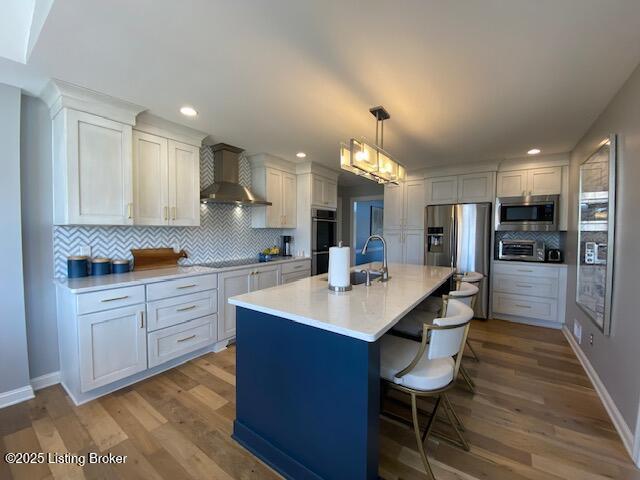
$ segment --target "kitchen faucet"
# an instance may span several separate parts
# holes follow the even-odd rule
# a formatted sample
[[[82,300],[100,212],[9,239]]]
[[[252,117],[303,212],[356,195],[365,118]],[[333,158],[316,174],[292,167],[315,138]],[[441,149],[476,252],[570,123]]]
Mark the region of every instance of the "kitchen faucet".
[[[381,274],[380,282],[387,282],[390,278],[388,271],[387,256],[387,245],[385,239],[380,235],[375,234],[370,236],[369,236],[364,245],[361,252],[363,255],[366,254],[367,250],[370,240],[378,240],[382,242],[383,246],[383,264],[381,269],[376,272]]]

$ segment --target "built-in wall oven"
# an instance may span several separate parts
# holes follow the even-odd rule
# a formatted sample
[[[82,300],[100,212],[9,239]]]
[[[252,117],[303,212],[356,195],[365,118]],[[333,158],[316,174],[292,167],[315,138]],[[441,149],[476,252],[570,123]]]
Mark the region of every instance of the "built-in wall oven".
[[[539,196],[509,197],[500,197],[496,199],[495,218],[495,228],[499,231],[557,231],[559,220],[559,195],[551,195]]]
[[[312,209],[312,275],[322,274],[328,272],[329,258],[329,248],[337,244],[337,227],[336,212],[332,210]]]

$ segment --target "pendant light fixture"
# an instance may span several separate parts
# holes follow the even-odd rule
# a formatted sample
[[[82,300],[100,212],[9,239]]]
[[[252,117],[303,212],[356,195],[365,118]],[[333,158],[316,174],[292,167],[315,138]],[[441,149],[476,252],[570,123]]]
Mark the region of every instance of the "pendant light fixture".
[[[406,175],[405,167],[393,159],[384,149],[384,121],[390,118],[389,113],[380,105],[369,110],[376,119],[376,138],[374,146],[363,139],[352,138],[348,144],[340,143],[340,165],[342,169],[376,182],[381,184],[390,183],[398,184],[405,179]]]

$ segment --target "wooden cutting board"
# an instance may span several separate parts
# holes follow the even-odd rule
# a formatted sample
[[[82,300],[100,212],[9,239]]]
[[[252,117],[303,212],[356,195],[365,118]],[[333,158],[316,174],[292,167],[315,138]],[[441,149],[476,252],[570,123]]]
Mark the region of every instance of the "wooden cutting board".
[[[131,249],[131,252],[134,258],[134,270],[145,270],[161,268],[174,267],[177,265],[179,259],[188,257],[185,251],[183,250],[176,254],[172,248],[151,248],[149,249]]]

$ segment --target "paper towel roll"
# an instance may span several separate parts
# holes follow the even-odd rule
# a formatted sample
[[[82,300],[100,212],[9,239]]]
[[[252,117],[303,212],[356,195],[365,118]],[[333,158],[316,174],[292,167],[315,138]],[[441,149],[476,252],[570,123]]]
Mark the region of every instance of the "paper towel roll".
[[[328,282],[331,287],[350,287],[350,247],[331,247],[329,250],[329,259]]]

